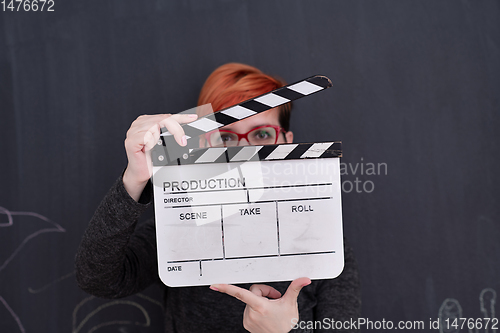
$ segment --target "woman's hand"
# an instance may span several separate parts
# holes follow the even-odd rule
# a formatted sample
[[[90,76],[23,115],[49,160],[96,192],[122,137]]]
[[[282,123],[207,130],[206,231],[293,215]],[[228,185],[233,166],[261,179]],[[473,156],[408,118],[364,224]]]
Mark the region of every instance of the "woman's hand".
[[[157,115],[143,115],[138,117],[131,125],[126,135],[125,146],[128,160],[128,164],[123,176],[123,181],[125,188],[129,194],[134,200],[138,201],[143,190],[152,173],[152,168],[150,155],[150,151],[158,142],[161,133],[160,128],[164,127],[172,134],[179,145],[184,146],[187,144],[186,136],[180,124],[187,123],[197,119],[197,114],[161,114]]]
[[[297,300],[298,295],[303,287],[309,285],[312,281],[308,278],[302,277],[291,282],[285,294],[281,296],[280,292],[270,286],[261,284],[254,284],[247,290],[233,285],[221,284],[215,284],[209,287],[217,291],[225,293],[234,297],[247,304],[244,313],[243,325],[245,329],[253,333],[272,333],[289,332],[293,326],[293,322],[297,322],[299,318]],[[296,321],[291,321],[295,318]]]

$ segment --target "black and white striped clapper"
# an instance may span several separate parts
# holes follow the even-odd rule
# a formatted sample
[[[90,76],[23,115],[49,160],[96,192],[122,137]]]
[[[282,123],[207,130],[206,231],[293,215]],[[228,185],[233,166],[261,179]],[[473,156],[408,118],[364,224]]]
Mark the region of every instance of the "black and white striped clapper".
[[[201,135],[265,111],[326,89],[332,86],[330,79],[322,75],[316,75],[300,81],[277,89],[246,101],[200,118],[190,123],[181,125],[188,139],[185,147],[179,146],[168,132],[162,133],[161,138],[153,150],[153,155],[161,159],[156,161],[153,158],[153,163],[162,162],[163,165],[172,164],[184,164],[181,160],[187,159],[191,150],[199,147],[199,142],[198,137]]]
[[[282,144],[278,144],[259,146],[241,146],[195,149],[184,158],[178,159],[170,162],[164,158],[162,150],[154,150],[152,155],[153,159],[153,166],[181,165],[194,164],[242,162],[251,161],[268,161],[317,158],[330,158],[342,156],[341,141],[333,142],[305,143]]]

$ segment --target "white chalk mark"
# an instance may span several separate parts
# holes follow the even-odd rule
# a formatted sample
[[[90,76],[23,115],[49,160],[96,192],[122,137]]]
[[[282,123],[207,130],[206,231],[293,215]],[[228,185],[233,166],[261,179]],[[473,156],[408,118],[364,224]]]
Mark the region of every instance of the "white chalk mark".
[[[146,310],[142,306],[135,302],[124,300],[118,300],[116,301],[112,301],[104,304],[100,306],[93,311],[84,318],[80,323],[76,329],[73,326],[73,333],[78,333],[87,322],[95,315],[102,310],[109,307],[116,305],[128,305],[136,307],[142,312],[145,318],[146,322],[145,324],[135,323],[145,327],[150,327],[150,319],[149,315]],[[95,327],[93,327],[89,332],[95,331]],[[126,321],[127,324],[133,324],[133,322]],[[76,318],[76,313],[74,313],[74,323]],[[97,326],[102,325],[106,324],[106,323],[102,323]],[[106,322],[111,323],[113,322]]]
[[[481,291],[479,299],[480,299],[480,308],[481,312],[485,315],[486,318],[495,318],[495,311],[496,295],[496,291],[491,288],[486,288]],[[488,316],[488,310],[485,308],[484,304],[485,294],[488,294],[486,293],[491,293],[490,304],[490,311]]]
[[[109,307],[117,305],[129,305],[137,308],[141,311],[144,316],[145,322],[143,323],[128,321],[108,321],[92,327],[87,333],[91,333],[102,327],[111,325],[115,324],[136,325],[138,326],[149,327],[151,323],[151,320],[149,315],[145,308],[136,302],[132,301],[125,300],[121,300],[111,301],[100,306],[94,310],[89,314],[77,325],[77,321],[76,317],[78,312],[83,305],[88,302],[94,299],[94,295],[86,298],[76,306],[73,312],[73,324],[72,333],[76,333],[80,332],[85,324],[95,315],[102,310]],[[149,297],[142,294],[136,294],[140,297],[160,306],[161,308],[161,304],[155,300]]]
[[[26,332],[19,318],[15,313],[10,307],[6,301],[4,300],[2,296],[0,296],[0,301],[5,307],[6,308],[17,323],[21,332],[24,333]]]
[[[459,302],[455,299],[447,298],[442,304],[438,313],[440,333],[459,332],[460,328],[453,329],[453,326],[444,324],[445,320],[450,318],[449,323],[456,319],[463,318],[462,309]],[[480,306],[480,310],[483,315],[483,318],[488,318],[492,319],[495,318],[496,291],[491,288],[484,288],[479,295]],[[485,333],[488,333],[491,325],[485,328]],[[468,333],[474,333],[473,329],[468,328]],[[475,333],[479,333],[479,329],[475,328]],[[489,304],[485,304],[489,299]]]
[[[23,241],[15,250],[6,260],[0,267],[1,272],[9,263],[20,251],[24,247],[27,242],[43,233],[54,232],[65,232],[65,229],[58,224],[52,221],[46,217],[36,213],[32,212],[14,212],[10,211],[3,207],[0,207],[0,214],[5,214],[8,218],[8,222],[0,225],[0,227],[7,227],[13,225],[13,216],[19,215],[28,216],[32,216],[42,220],[54,226],[54,228],[48,228],[42,229],[26,237]]]
[[[7,215],[8,221],[7,223],[0,223],[0,227],[7,227],[13,225],[13,223],[12,214],[6,209],[2,207],[0,207],[0,214],[4,214]]]
[[[92,333],[101,328],[107,326],[119,324],[128,325],[136,324],[134,325],[138,326],[149,327],[149,325],[142,324],[137,322],[133,323],[130,321],[112,321],[108,322],[102,323],[91,328],[87,333]]]
[[[139,297],[140,297],[149,301],[152,303],[157,305],[161,307],[159,308],[163,308],[163,306],[159,301],[155,300],[154,299],[140,293],[138,294],[135,295]]]
[[[56,228],[48,228],[42,229],[26,237],[23,241],[5,261],[0,267],[0,272],[7,266],[20,251],[28,241],[43,233],[52,232],[65,232],[65,229],[58,224],[39,214],[32,212],[14,212],[10,211],[3,207],[0,207],[0,214],[5,214],[7,217],[7,223],[0,223],[0,227],[9,227],[13,225],[14,221],[13,216],[18,216],[23,215],[28,216],[32,216],[42,220],[54,226]],[[4,299],[0,295],[0,301],[5,307],[18,324],[21,333],[25,333],[25,330],[19,318]]]
[[[45,285],[38,289],[34,289],[30,287],[28,289],[29,292],[34,294],[39,293],[47,289],[51,286],[57,283],[74,275],[75,275],[75,271],[72,272],[67,274]]]
[[[480,302],[480,310],[484,316],[484,318],[495,318],[496,291],[494,289],[490,288],[486,288],[481,291],[479,298]],[[489,299],[489,310],[485,305],[485,299]],[[485,333],[488,333],[490,327],[485,328]]]
[[[462,318],[462,309],[459,303],[456,299],[448,298],[445,299],[440,308],[438,313],[439,323],[439,327],[440,333],[458,332],[460,330],[454,330],[453,327],[449,328],[445,324],[445,319],[450,319],[450,322],[457,318]]]
[[[80,308],[86,303],[91,300],[95,298],[94,296],[90,296],[86,298],[79,303],[77,305],[73,311],[73,332],[74,332],[76,324],[76,315]]]

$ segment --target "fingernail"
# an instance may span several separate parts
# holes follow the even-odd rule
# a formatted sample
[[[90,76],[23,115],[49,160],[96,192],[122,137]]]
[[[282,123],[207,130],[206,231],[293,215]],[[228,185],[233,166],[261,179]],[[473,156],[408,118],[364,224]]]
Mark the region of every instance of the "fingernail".
[[[192,118],[197,118],[197,114],[189,114],[189,117]]]
[[[184,135],[181,140],[182,146],[183,146],[187,145],[187,136]]]
[[[215,291],[219,291],[219,289],[214,286],[211,285],[209,288]]]

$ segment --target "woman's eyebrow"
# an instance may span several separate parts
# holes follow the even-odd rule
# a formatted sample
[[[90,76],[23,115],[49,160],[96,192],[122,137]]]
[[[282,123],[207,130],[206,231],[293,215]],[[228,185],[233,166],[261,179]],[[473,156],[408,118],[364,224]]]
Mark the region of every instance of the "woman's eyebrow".
[[[254,129],[258,127],[270,125],[272,124],[264,123],[266,124],[263,124],[252,127],[252,129]]]
[[[250,130],[252,130],[259,127],[264,126],[272,125],[268,123],[263,123],[261,124],[257,124],[259,125],[252,126]],[[227,126],[231,126],[232,125],[229,125],[219,128],[221,130],[227,130],[235,132],[234,131],[231,127],[228,128]]]

